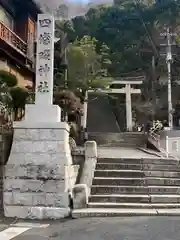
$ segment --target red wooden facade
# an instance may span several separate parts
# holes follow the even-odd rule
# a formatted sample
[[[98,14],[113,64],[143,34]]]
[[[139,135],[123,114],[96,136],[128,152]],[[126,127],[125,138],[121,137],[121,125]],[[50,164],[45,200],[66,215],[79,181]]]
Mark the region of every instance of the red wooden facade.
[[[0,59],[7,60],[12,65],[18,66],[22,74],[26,73],[29,77],[34,75],[34,41],[36,33],[36,26],[37,14],[41,12],[39,8],[33,0],[0,0]]]

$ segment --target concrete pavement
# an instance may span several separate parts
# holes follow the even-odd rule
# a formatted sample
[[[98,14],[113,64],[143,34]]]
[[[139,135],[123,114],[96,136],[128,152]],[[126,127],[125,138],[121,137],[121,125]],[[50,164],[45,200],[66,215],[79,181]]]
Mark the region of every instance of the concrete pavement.
[[[152,154],[152,152],[149,152],[149,153],[136,148],[122,147],[110,147],[112,148],[106,147],[98,147],[98,157],[101,158],[151,158],[156,159],[162,157],[159,155],[160,156]]]
[[[67,220],[52,222],[40,222],[39,226],[37,222],[35,223],[26,222],[22,225],[22,221],[18,221],[15,226],[20,228],[20,226],[30,228],[30,229],[24,232],[20,235],[12,239],[15,240],[79,240],[142,240],[179,240],[180,234],[179,222],[180,218],[178,217],[123,217],[119,218],[96,218]],[[0,238],[2,240],[10,240],[10,238]]]

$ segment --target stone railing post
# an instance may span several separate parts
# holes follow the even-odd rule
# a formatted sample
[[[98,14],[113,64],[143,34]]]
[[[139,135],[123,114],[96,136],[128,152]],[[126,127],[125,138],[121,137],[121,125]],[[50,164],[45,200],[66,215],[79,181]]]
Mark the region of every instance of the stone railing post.
[[[94,173],[97,161],[97,145],[95,141],[87,141],[85,144],[85,158],[84,167],[83,169],[81,178],[80,183],[82,184],[86,184],[88,188],[88,189],[90,193],[90,188],[92,184],[93,176],[94,178]]]
[[[74,202],[74,208],[81,208],[86,207],[86,206],[88,202],[88,198],[90,194],[90,191],[94,175],[94,173],[97,161],[97,145],[95,141],[87,141],[85,144],[85,159],[84,166],[82,172],[82,174],[80,180],[80,184],[75,185],[73,190]]]

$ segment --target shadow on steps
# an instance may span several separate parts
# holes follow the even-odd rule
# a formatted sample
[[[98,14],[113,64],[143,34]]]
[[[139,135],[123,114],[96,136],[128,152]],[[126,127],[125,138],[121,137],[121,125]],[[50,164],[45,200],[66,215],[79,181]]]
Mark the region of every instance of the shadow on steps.
[[[88,107],[87,122],[87,126],[88,132],[92,132],[111,133],[119,133],[119,127],[114,114],[108,100],[108,96],[98,96],[94,94],[91,94],[89,97]]]

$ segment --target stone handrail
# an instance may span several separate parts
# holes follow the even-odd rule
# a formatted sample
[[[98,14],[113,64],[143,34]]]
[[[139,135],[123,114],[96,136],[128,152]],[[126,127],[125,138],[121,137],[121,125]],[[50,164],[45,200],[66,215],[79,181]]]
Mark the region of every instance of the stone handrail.
[[[80,180],[80,184],[75,185],[73,189],[74,208],[85,208],[88,202],[88,198],[90,194],[90,190],[91,188],[97,161],[97,145],[95,141],[87,141],[85,144],[85,160],[83,168],[82,173]]]
[[[173,150],[169,148],[170,142],[171,141],[175,141],[180,140],[180,137],[170,137],[166,136],[164,139],[160,139],[160,135],[156,133],[152,132],[154,133],[150,133],[148,138],[149,142],[155,146],[163,155],[165,155],[166,158],[172,157],[173,158],[177,158],[176,154],[175,155],[175,151],[174,153]],[[165,143],[164,146],[162,145],[162,141],[166,142]]]
[[[160,150],[160,135],[156,133],[152,132],[153,133],[149,133],[149,135],[148,139],[151,143],[152,144],[158,149]]]

